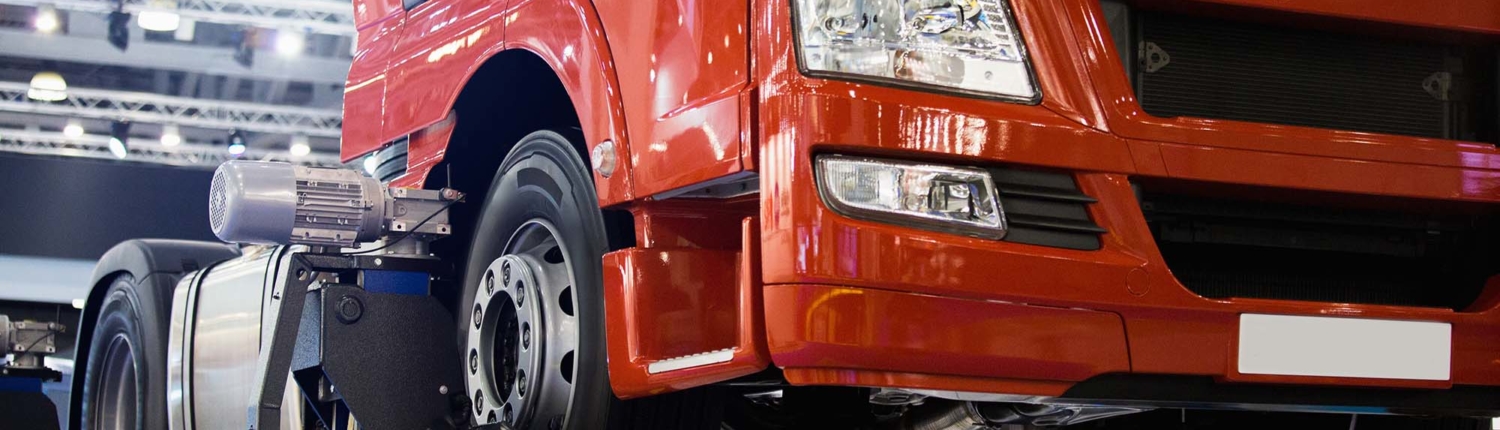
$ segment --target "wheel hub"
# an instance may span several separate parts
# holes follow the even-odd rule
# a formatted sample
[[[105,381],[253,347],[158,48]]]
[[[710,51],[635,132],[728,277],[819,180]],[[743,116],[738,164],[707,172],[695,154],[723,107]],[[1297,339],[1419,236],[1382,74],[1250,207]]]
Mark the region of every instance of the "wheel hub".
[[[559,428],[565,423],[573,394],[573,359],[579,343],[571,266],[552,226],[541,220],[533,220],[523,225],[507,244],[504,254],[491,262],[476,289],[472,323],[468,328],[467,390],[473,395],[474,411],[479,422],[504,422],[518,428]]]

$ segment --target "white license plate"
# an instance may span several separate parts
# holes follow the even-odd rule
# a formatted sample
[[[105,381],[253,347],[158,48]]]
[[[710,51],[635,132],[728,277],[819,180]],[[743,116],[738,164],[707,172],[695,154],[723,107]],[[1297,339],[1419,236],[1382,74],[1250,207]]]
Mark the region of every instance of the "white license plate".
[[[1241,314],[1239,329],[1238,373],[1247,374],[1425,380],[1450,380],[1451,348],[1451,325],[1447,323],[1253,314]]]

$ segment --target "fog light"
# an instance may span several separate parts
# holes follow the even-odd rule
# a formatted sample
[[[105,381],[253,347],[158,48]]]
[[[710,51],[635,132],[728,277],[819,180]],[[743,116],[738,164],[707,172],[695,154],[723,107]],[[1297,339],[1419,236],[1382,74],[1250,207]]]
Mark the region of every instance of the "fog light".
[[[829,207],[846,216],[998,240],[1006,231],[1003,214],[990,173],[981,169],[908,162],[894,160],[831,155],[817,157],[817,180],[822,198]]]

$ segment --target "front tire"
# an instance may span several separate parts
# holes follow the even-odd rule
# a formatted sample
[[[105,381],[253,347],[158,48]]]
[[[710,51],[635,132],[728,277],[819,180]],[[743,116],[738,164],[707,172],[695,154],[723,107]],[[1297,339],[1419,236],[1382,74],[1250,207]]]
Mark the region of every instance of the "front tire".
[[[504,421],[519,429],[604,429],[613,397],[607,380],[601,257],[606,249],[605,231],[590,173],[565,136],[543,130],[527,136],[515,146],[499,170],[479,216],[466,267],[459,336],[468,383],[478,422]]]
[[[507,422],[515,429],[572,430],[616,429],[717,429],[722,424],[723,410],[718,392],[698,389],[627,401],[615,399],[608,381],[602,257],[607,250],[606,231],[589,169],[574,149],[576,141],[550,131],[538,131],[523,138],[507,156],[491,186],[476,223],[461,296],[459,336],[469,395],[473,397],[477,422]]]

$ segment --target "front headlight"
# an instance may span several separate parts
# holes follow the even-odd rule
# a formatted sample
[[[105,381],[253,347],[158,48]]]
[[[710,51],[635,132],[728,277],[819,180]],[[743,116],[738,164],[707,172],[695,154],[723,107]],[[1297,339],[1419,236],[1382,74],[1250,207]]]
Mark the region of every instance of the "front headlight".
[[[804,73],[838,75],[919,87],[936,87],[964,93],[1029,102],[1038,101],[1038,93],[1027,63],[1027,57],[1005,0],[793,0],[799,57]]]
[[[988,172],[981,169],[908,162],[895,160],[851,157],[838,155],[824,155],[816,159],[816,174],[821,196],[827,205],[841,214],[855,218],[867,219],[992,239],[1001,239],[1007,230],[992,178]]]

